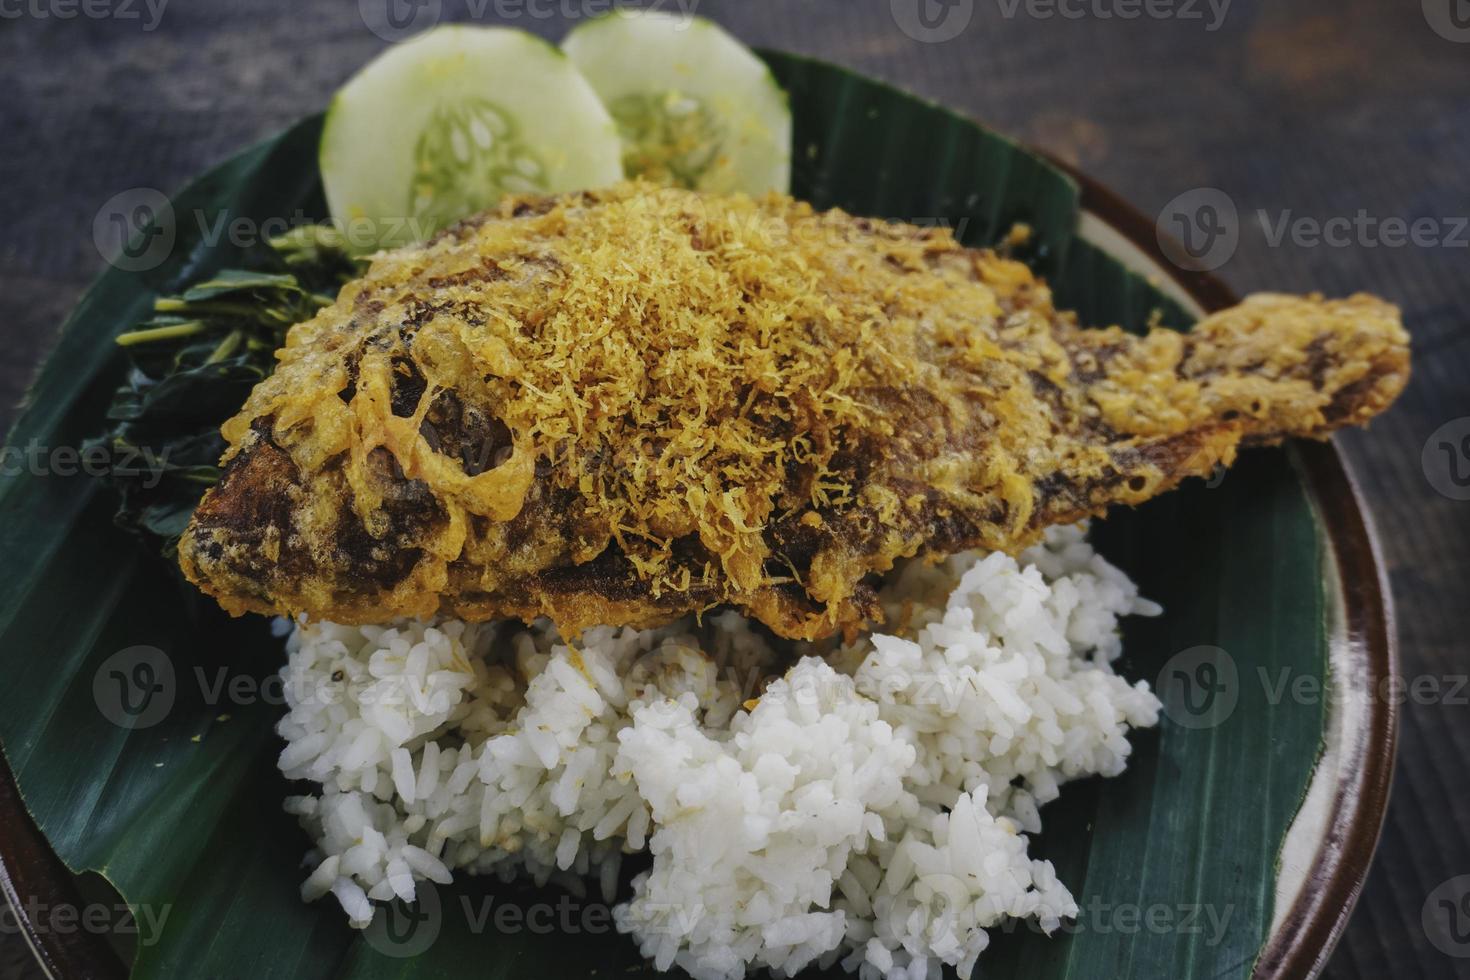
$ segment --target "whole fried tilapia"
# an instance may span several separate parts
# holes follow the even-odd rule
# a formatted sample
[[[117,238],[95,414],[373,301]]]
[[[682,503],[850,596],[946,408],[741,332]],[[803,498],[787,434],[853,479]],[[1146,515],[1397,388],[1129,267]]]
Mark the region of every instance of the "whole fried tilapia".
[[[1366,294],[1340,300],[1261,294],[1182,333],[1158,328],[1144,336],[1080,327],[1021,263],[957,244],[947,232],[817,211],[786,197],[717,197],[630,183],[596,193],[510,200],[420,246],[384,254],[326,310],[291,330],[278,367],[223,430],[229,443],[223,480],[204,497],[179,548],[184,573],[231,612],[299,613],[351,624],[443,613],[469,619],[550,616],[567,634],[594,624],[652,625],[720,604],[734,604],[786,637],[817,638],[876,618],[873,579],[899,559],[980,547],[1013,551],[1034,541],[1045,527],[1145,500],[1233,458],[1237,449],[1364,423],[1394,400],[1408,377],[1408,339],[1395,308]]]

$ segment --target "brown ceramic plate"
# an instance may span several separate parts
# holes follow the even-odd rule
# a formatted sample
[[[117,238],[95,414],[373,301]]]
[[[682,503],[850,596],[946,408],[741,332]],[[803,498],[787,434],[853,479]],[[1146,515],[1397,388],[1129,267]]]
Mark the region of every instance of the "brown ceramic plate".
[[[1330,668],[1333,678],[1355,678],[1354,695],[1337,699],[1330,705],[1325,746],[1306,798],[1283,847],[1272,930],[1254,970],[1253,980],[1309,978],[1320,974],[1349,920],[1372,860],[1387,807],[1398,728],[1397,700],[1376,695],[1400,672],[1390,596],[1373,527],[1356,484],[1334,444],[1303,441],[1293,447],[1333,554],[1328,558],[1332,636]],[[1136,270],[1161,282],[1194,312],[1209,313],[1235,304],[1239,298],[1218,278],[1206,272],[1179,269],[1166,258],[1154,223],[1107,188],[1064,163],[1053,160],[1081,185],[1083,215],[1080,234]]]
[[[1283,848],[1277,883],[1274,921],[1254,974],[1258,978],[1309,978],[1320,971],[1346,924],[1371,861],[1386,806],[1392,768],[1397,718],[1392,698],[1337,700],[1329,712],[1325,748],[1303,805]],[[1325,563],[1332,634],[1329,652],[1332,676],[1365,679],[1355,689],[1378,692],[1397,669],[1389,604],[1371,528],[1340,456],[1332,444],[1298,444],[1291,451],[1305,480],[1332,552]],[[17,921],[48,974],[60,978],[120,977],[126,974],[122,956],[109,940],[86,930],[54,928],[34,908],[83,907],[80,880],[68,872],[25,810],[8,767],[0,764],[0,885],[18,909]],[[1232,305],[1236,298],[1220,280],[1206,273],[1180,270],[1167,263],[1151,221],[1092,180],[1066,167],[1082,188],[1081,236],[1160,284],[1196,315]]]

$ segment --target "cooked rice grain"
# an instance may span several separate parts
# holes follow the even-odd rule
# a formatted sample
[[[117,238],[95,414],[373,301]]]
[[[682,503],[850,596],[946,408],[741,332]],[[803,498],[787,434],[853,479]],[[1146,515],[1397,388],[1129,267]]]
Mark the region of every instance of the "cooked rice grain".
[[[760,966],[787,976],[813,963],[837,963],[869,980],[934,977],[945,963],[967,978],[989,941],[985,930],[1010,918],[1033,918],[1049,932],[1078,908],[1048,862],[1030,858],[1026,834],[1040,831],[1040,809],[1070,779],[1124,770],[1130,729],[1156,724],[1160,704],[1143,681],[1132,685],[1114,673],[1120,615],[1158,613],[1123,574],[1094,553],[1079,528],[1064,528],[1018,558],[970,553],[930,566],[914,562],[895,572],[881,594],[889,628],[842,647],[778,646],[733,612],[655,630],[595,628],[568,645],[547,625],[401,622],[385,628],[302,622],[289,636],[281,771],[316,787],[286,802],[317,843],[301,896],[308,901],[334,894],[356,927],[368,924],[376,902],[414,898],[418,880],[447,884],[460,872],[554,881],[582,895],[590,881],[611,903],[621,855],[648,849],[653,861],[615,912],[615,922],[661,970],[676,965],[700,980],[733,980]]]

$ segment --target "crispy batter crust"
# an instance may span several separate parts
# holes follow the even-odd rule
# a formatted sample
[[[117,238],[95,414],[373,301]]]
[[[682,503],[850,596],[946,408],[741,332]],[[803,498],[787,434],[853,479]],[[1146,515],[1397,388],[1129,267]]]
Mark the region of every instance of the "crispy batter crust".
[[[446,613],[470,619],[549,616],[568,633],[597,623],[651,625],[724,602],[738,605],[784,636],[814,638],[875,618],[871,578],[906,556],[1024,547],[1046,526],[1144,500],[1233,458],[1237,448],[1364,423],[1394,400],[1408,377],[1408,341],[1395,307],[1364,294],[1341,300],[1260,294],[1181,333],[1081,329],[1022,264],[957,245],[948,232],[819,212],[775,194],[759,201],[626,184],[600,193],[508,201],[420,246],[383,255],[324,312],[291,330],[277,368],[226,426],[226,476],[203,500],[179,550],[184,573],[231,612],[303,613],[347,623]]]

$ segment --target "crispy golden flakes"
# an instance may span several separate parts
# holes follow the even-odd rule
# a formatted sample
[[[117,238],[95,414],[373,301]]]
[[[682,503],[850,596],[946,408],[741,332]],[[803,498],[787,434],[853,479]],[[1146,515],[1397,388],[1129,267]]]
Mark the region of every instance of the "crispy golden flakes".
[[[466,618],[551,616],[567,632],[598,623],[649,625],[729,602],[787,636],[819,637],[873,618],[872,579],[902,557],[1025,546],[1047,525],[1141,501],[1233,458],[1236,448],[1363,423],[1393,400],[1408,376],[1407,338],[1394,307],[1366,295],[1338,301],[1266,295],[1209,318],[1186,335],[1159,328],[1144,336],[1078,327],[1023,264],[958,245],[947,232],[819,212],[786,197],[708,196],[631,182],[602,192],[510,200],[420,246],[384,254],[325,311],[291,330],[277,368],[226,426],[226,477],[203,500],[179,550],[184,572],[231,611],[300,613],[350,623],[447,612]]]

